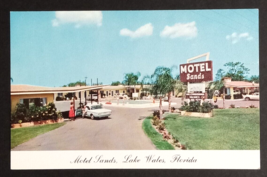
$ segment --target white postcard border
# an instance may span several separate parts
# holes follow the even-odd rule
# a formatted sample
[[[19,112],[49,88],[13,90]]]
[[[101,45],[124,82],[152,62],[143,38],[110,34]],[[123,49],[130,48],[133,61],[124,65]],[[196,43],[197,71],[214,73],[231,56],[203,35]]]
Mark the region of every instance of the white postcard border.
[[[105,151],[96,150],[94,151],[11,151],[11,170],[30,169],[256,169],[260,169],[260,150],[189,150],[185,151],[181,150],[172,151],[168,150],[135,150],[131,151],[121,150],[103,150]]]

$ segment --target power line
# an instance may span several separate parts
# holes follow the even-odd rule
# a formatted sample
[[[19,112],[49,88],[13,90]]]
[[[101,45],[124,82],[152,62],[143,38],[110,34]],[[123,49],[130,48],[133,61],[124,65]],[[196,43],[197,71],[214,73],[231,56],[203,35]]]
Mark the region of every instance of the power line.
[[[247,11],[254,15],[259,15],[257,14],[252,11],[250,10],[252,9],[246,9]]]
[[[234,29],[235,30],[237,30],[232,27],[222,23],[213,19],[202,14],[199,14],[194,11],[190,11],[192,12],[196,14],[196,15],[200,15],[204,17],[212,20],[218,23],[219,23],[224,26],[229,26],[227,27]]]
[[[235,12],[237,14],[249,21],[255,24],[257,24],[253,21],[252,21],[239,13]]]
[[[205,17],[205,18],[213,20],[213,21],[222,25],[230,28],[236,31],[239,31],[239,29],[233,28],[233,27],[226,24],[222,23],[221,22],[214,19],[206,16],[202,14],[197,13],[194,11],[190,11],[198,15]],[[253,37],[257,39],[259,38],[257,37]]]
[[[235,22],[236,23],[249,28],[253,28],[252,27],[244,25],[244,24],[234,20],[231,18],[221,14],[215,11],[211,11],[218,14],[222,16]]]

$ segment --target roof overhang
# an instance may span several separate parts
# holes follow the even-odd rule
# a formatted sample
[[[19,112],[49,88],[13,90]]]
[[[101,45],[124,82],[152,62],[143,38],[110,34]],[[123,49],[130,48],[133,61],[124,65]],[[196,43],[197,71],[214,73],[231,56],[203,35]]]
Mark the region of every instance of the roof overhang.
[[[78,87],[66,87],[51,89],[44,90],[28,91],[11,91],[11,95],[22,95],[39,94],[47,94],[64,93],[75,92],[86,91],[95,90],[99,90],[103,88],[103,86],[99,86],[95,87],[80,87],[82,88]]]

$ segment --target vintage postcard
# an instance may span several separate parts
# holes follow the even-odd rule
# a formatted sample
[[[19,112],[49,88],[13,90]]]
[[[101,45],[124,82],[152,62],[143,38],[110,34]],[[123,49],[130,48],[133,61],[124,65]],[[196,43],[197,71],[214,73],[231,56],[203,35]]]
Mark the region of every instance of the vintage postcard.
[[[10,11],[11,89],[10,93],[11,103],[11,170],[26,169],[260,169],[260,100],[259,63],[259,9],[211,9],[209,10],[186,10],[84,11]]]

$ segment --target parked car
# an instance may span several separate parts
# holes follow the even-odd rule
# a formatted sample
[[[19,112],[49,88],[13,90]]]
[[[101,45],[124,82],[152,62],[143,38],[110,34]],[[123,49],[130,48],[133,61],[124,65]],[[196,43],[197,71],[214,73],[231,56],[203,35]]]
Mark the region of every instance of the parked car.
[[[123,99],[124,98],[128,100],[129,98],[126,94],[122,93],[123,94],[119,94],[119,99]]]
[[[241,94],[240,90],[234,90],[233,94],[236,95],[237,95]]]
[[[102,118],[110,116],[112,111],[108,109],[103,108],[102,105],[103,104],[97,104],[99,103],[92,104],[88,103],[86,106],[86,110],[85,117],[90,117],[92,119],[98,118]],[[82,109],[80,108],[76,110],[76,117],[81,117],[82,115]]]
[[[253,100],[259,100],[260,96],[259,92],[257,92],[247,95],[242,95],[243,97],[246,101]]]

